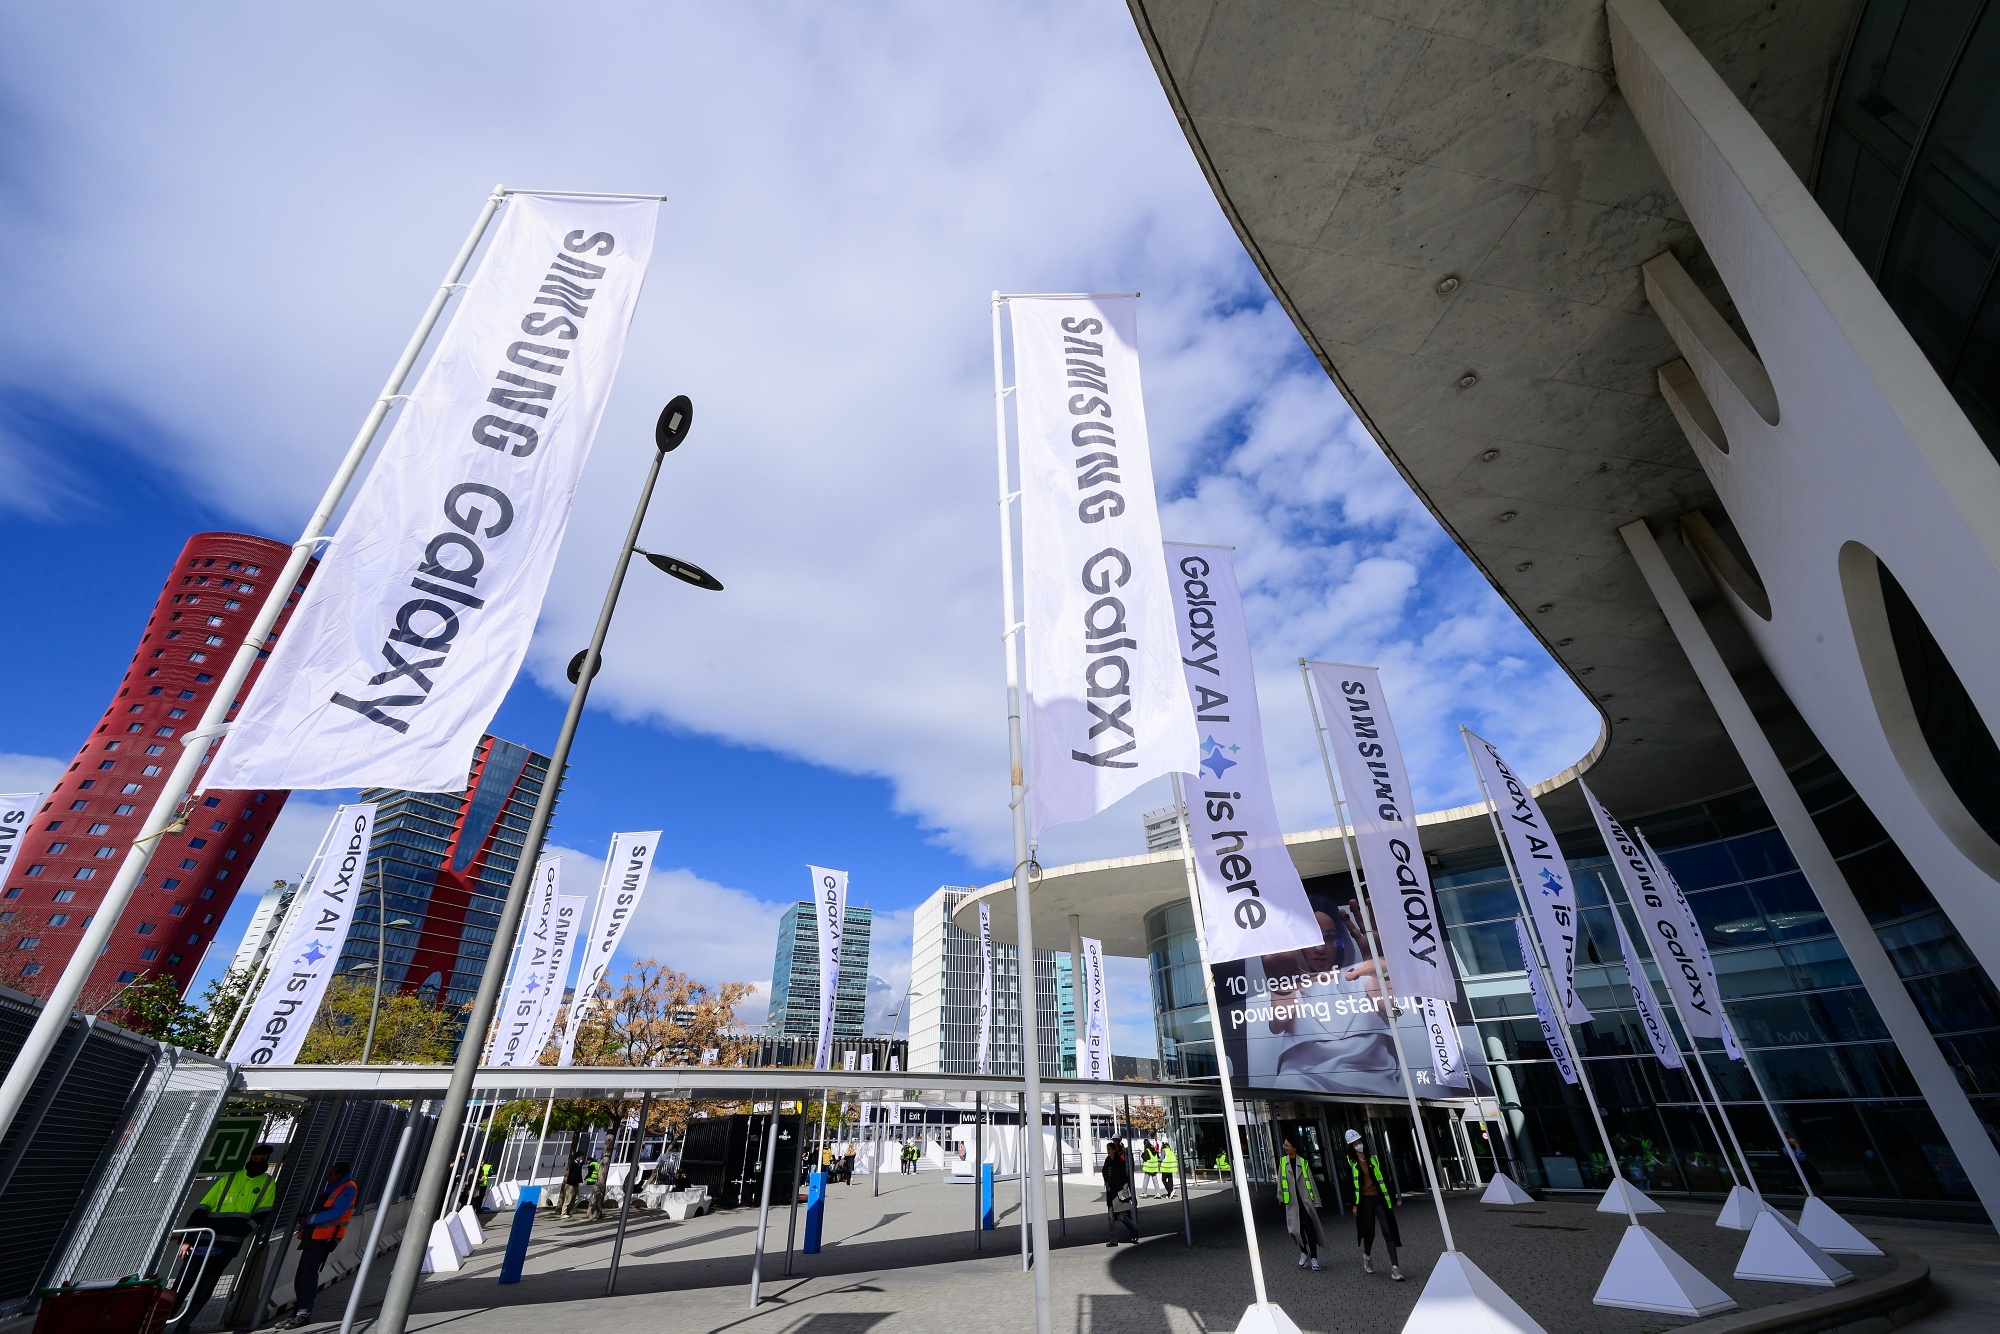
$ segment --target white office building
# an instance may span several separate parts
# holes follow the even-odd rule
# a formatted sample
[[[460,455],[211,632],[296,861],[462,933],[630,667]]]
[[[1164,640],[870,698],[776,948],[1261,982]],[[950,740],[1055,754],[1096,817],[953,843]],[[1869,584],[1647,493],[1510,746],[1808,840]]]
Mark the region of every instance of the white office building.
[[[909,1044],[911,1070],[947,1073],[976,1073],[981,964],[977,937],[951,924],[952,910],[975,890],[970,887],[941,887],[918,907],[913,925]],[[1041,1074],[1059,1078],[1066,1060],[1073,1062],[1073,1026],[1062,1023],[1069,990],[1069,959],[1053,950],[1037,948],[1035,954]],[[1023,1071],[1019,958],[1016,946],[996,944],[989,1073],[1018,1075]]]

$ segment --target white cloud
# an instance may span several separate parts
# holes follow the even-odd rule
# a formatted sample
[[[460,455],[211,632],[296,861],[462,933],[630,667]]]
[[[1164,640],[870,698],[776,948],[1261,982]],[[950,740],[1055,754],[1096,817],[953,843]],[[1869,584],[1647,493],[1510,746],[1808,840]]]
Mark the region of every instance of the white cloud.
[[[0,792],[45,792],[61,777],[67,761],[56,758],[24,754],[0,752]]]

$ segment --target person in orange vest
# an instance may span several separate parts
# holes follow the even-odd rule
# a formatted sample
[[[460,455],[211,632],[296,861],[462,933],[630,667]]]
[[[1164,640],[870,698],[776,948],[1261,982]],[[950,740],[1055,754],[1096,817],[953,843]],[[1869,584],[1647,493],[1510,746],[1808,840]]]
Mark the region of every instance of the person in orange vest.
[[[329,1168],[318,1206],[299,1220],[297,1235],[301,1243],[300,1256],[294,1279],[293,1316],[275,1326],[280,1329],[297,1328],[311,1323],[321,1267],[340,1243],[355,1209],[358,1188],[350,1173],[350,1163],[341,1160]]]

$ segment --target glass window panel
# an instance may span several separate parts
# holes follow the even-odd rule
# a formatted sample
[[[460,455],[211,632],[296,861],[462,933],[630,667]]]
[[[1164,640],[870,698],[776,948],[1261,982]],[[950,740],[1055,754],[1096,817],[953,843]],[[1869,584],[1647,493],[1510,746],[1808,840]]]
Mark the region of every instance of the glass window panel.
[[[1958,934],[1943,912],[1926,915],[1881,929],[1877,934],[1900,974],[1905,977],[1949,971],[1976,966],[1976,962],[1964,947]]]
[[[1787,995],[1740,1002],[1729,1007],[1730,1019],[1742,1044],[1753,1047],[1814,1045],[1824,1041],[1824,1035],[1815,1021],[1815,1014],[1804,997]]]
[[[1463,977],[1520,971],[1523,967],[1514,930],[1511,921],[1465,927],[1448,927],[1446,933]]]
[[[1797,870],[1796,863],[1782,837],[1775,828],[1730,840],[1729,847],[1744,878],[1755,879]]]
[[[1702,931],[1712,950],[1719,951],[1738,946],[1762,943],[1769,938],[1766,924],[1748,888],[1741,885],[1730,886],[1689,895],[1689,900]]]
[[[1750,888],[1754,898],[1761,908],[1774,939],[1795,939],[1826,934],[1830,927],[1825,913],[1802,874],[1794,873],[1756,882]]]
[[[1844,1067],[1851,1087],[1862,1097],[1918,1097],[1919,1088],[1893,1043],[1880,1043],[1844,1046],[1831,1048]]]
[[[1660,853],[1670,872],[1683,889],[1688,892],[1731,883],[1740,879],[1725,843],[1707,845]]]
[[[1504,881],[1499,883],[1442,891],[1438,895],[1440,912],[1447,925],[1509,919],[1518,915],[1518,905],[1510,883]]]
[[[1744,1068],[1743,1063],[1730,1059],[1720,1051],[1704,1051],[1703,1057],[1715,1082],[1717,1090],[1725,1102],[1757,1102],[1759,1097],[1756,1087]],[[1760,1117],[1763,1110],[1758,1106],[1757,1112]],[[1766,1134],[1770,1124],[1765,1120]],[[1751,1141],[1746,1138],[1746,1149]]]
[[[1566,860],[1576,889],[1578,905],[1585,909],[1607,905],[1610,901],[1607,890],[1608,884],[1615,874],[1607,858],[1598,857],[1580,861],[1573,858]]]
[[[1897,1185],[1906,1197],[1917,1199],[1972,1199],[1976,1195],[1928,1106],[1918,1101],[1892,1104],[1863,1104],[1861,1111]]]
[[[1864,988],[1855,988],[1821,992],[1805,998],[1814,1009],[1830,1039],[1840,1041],[1849,1041],[1888,1037],[1886,1026]]]
[[[1985,1094],[2000,1095],[2000,1032],[1987,1032],[1940,1040],[1942,1046],[1961,1084],[1969,1094]]]
[[[1924,1016],[1927,1025],[1934,1034],[2000,1027],[2000,999],[1979,969],[1968,970],[1907,981],[1906,986]]]
[[[1724,952],[1713,957],[1724,999],[1793,992],[1796,988],[1792,972],[1774,948]]]
[[[1838,1195],[1894,1197],[1898,1192],[1854,1104],[1822,1104],[1803,1106],[1780,1106],[1778,1115],[1797,1138],[1805,1154],[1806,1174],[1816,1189]],[[1796,1176],[1781,1163],[1788,1192],[1797,1191]]]
[[[1828,937],[1822,939],[1784,947],[1782,954],[1792,965],[1797,976],[1799,989],[1806,990],[1852,986],[1859,983],[1858,975],[1837,939]]]
[[[1840,862],[1840,870],[1872,922],[1882,923],[1928,911],[1937,906],[1935,899],[1894,844],[1885,842]]]
[[[1775,1100],[1847,1098],[1849,1091],[1838,1065],[1828,1049],[1806,1047],[1773,1049],[1748,1053],[1751,1059],[1756,1061],[1759,1073],[1770,1096]]]

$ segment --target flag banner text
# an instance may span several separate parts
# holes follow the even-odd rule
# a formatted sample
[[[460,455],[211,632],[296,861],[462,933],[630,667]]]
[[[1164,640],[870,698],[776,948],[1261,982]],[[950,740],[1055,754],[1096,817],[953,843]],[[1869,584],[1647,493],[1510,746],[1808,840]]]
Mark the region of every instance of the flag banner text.
[[[989,1074],[994,985],[994,961],[989,906],[983,902],[979,906],[979,943],[981,959],[981,973],[976,1044],[976,1074]]]
[[[1681,1020],[1693,1037],[1721,1038],[1721,1001],[1710,976],[1702,972],[1702,947],[1689,935],[1687,914],[1677,890],[1664,883],[1647,852],[1581,781],[1580,786],[1628,897],[1672,995]]]
[[[1549,1003],[1543,980],[1543,975],[1525,924],[1521,919],[1516,918],[1517,943],[1522,954],[1531,998],[1542,1033],[1564,1081],[1569,1084],[1578,1083],[1577,1072],[1561,1027]]]
[[[1314,662],[1307,664],[1345,800],[1346,810],[1393,988],[1398,997],[1451,998],[1457,994],[1435,897],[1415,823],[1416,811],[1404,760],[1376,668]]]
[[[335,970],[362,888],[377,809],[372,803],[339,806],[312,878],[297,890],[284,941],[270,952],[268,971],[226,1058],[234,1064],[294,1065]]]
[[[1086,937],[1082,939],[1082,992],[1085,1016],[1082,1047],[1079,1054],[1077,1077],[1094,1080],[1111,1080],[1112,1070],[1110,1027],[1101,941]]]
[[[1675,1038],[1658,1006],[1649,980],[1637,955],[1620,913],[1613,907],[1612,916],[1618,935],[1622,959],[1640,1022],[1647,1035],[1657,1059],[1667,1068],[1682,1069],[1684,1063]]]
[[[538,1064],[552,1036],[562,1008],[565,987],[589,900],[587,895],[559,895],[557,899],[547,964],[541,988],[535,1029],[528,1043],[529,1056],[523,1064]]]
[[[1436,1085],[1447,1088],[1464,1088],[1470,1085],[1457,1026],[1451,1011],[1449,1000],[1427,995],[1412,997],[1408,1003],[1422,1022],[1430,1060],[1432,1077]]]
[[[0,794],[0,882],[4,882],[11,873],[13,865],[25,843],[25,836],[35,815],[46,797],[43,793]]]
[[[1270,786],[1252,656],[1231,553],[1227,548],[1168,543],[1165,549],[1187,691],[1194,705],[1200,751],[1197,767],[1189,770],[1184,831],[1192,849],[1196,892],[1212,964],[1319,947],[1323,934],[1284,840]]]
[[[1683,937],[1692,948],[1694,966],[1718,1032],[1699,1036],[1719,1036],[1729,1059],[1742,1061],[1743,1055],[1723,1006],[1716,971],[1705,940],[1705,936],[1692,906],[1669,868],[1641,834],[1638,843],[1653,873],[1654,880],[1678,909]],[[1687,1020],[1687,1009],[1682,1009],[1683,1021]]]
[[[1013,335],[1021,497],[1022,621],[1025,628],[1025,777],[1031,837],[1100,812],[1154,777],[1196,768],[1196,740],[1171,617],[1139,371],[1134,297],[1008,298]]]
[[[1571,874],[1556,838],[1527,782],[1519,778],[1490,743],[1467,731],[1475,768],[1490,800],[1542,940],[1566,1018],[1572,1023],[1588,1022],[1592,1016],[1574,989],[1575,958],[1580,924]]]
[[[848,882],[848,872],[809,866],[814,896],[813,902],[818,934],[819,984],[818,1038],[814,1068],[827,1071],[830,1067],[842,957]]]
[[[537,1030],[552,949],[560,881],[560,858],[544,858],[538,862],[527,908],[522,917],[520,941],[499,1010],[487,1065],[502,1067],[535,1064],[541,1049],[530,1046]],[[498,959],[488,960],[491,967]]]
[[[428,792],[464,792],[475,751],[525,656],[570,514],[574,493],[617,372],[653,245],[658,203],[514,195],[502,208],[491,242],[313,577],[202,781],[208,789],[320,789],[377,786]]]
[[[598,992],[623,935],[633,919],[648,883],[655,852],[663,830],[613,834],[588,936],[581,944],[582,963],[565,1027],[558,1064],[570,1067],[580,1027],[597,1001]]]

